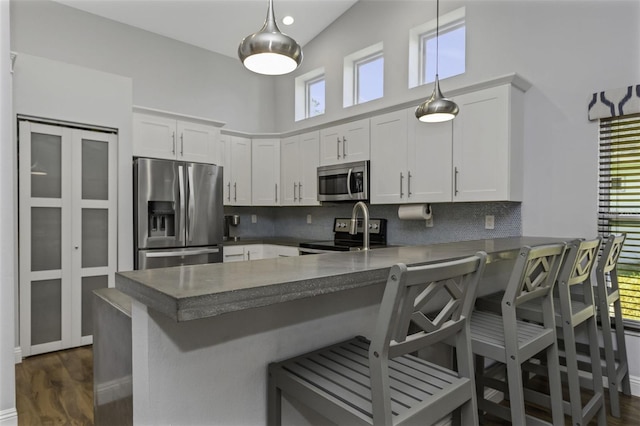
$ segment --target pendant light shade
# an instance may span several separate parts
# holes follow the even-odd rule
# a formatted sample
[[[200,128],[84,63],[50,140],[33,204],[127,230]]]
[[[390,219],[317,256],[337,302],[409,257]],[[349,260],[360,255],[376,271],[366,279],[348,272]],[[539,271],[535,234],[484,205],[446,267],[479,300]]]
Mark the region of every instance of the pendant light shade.
[[[240,44],[238,50],[238,54],[240,59],[246,68],[256,73],[268,75],[282,75],[293,71],[301,64],[303,57],[301,48],[295,40],[285,34],[281,33],[276,23],[273,10],[273,0],[269,0],[269,6],[265,22],[261,30],[244,38]]]
[[[439,18],[439,0],[437,0],[436,29],[436,71],[433,92],[430,98],[426,100],[417,107],[415,113],[417,119],[423,122],[431,122],[431,123],[447,121],[455,118],[459,111],[457,104],[451,100],[444,97],[440,89],[438,74],[438,58]]]

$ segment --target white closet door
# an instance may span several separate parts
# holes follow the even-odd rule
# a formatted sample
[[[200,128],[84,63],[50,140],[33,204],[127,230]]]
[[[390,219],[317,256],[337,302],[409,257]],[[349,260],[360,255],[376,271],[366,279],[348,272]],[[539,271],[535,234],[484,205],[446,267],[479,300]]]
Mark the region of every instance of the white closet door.
[[[70,246],[71,233],[70,194],[71,170],[71,147],[69,143],[71,129],[20,121],[19,178],[19,193],[20,215],[19,226],[20,248],[20,327],[22,354],[26,356],[69,347],[71,340],[69,311],[71,307],[71,252],[63,248]]]
[[[116,190],[117,186],[116,161],[116,135],[86,131],[57,126],[21,121],[19,125],[19,176],[20,304],[20,341],[23,356],[27,356],[91,343],[92,323],[92,290],[113,284],[116,261]]]
[[[72,162],[73,166],[72,195],[72,301],[71,321],[72,333],[72,347],[92,343],[93,318],[92,309],[93,290],[115,286],[114,275],[116,268],[117,223],[116,208],[117,191],[116,150],[116,135],[108,133],[74,130],[72,137]]]

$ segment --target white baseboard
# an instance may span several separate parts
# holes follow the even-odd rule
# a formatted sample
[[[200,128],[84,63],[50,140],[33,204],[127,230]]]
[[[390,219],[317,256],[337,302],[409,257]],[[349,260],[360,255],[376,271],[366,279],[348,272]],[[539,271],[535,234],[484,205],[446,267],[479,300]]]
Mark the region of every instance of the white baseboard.
[[[102,383],[97,383],[95,393],[95,398],[98,405],[103,405],[123,398],[132,397],[132,376],[128,375],[117,379]]]
[[[636,376],[631,376],[630,374],[630,383],[631,391],[633,396],[640,396],[640,377]]]
[[[21,347],[15,347],[14,350],[14,354],[15,364],[20,364],[22,361],[22,354]]]
[[[18,422],[18,417],[16,408],[9,409],[0,411],[0,425],[5,426],[17,426]]]

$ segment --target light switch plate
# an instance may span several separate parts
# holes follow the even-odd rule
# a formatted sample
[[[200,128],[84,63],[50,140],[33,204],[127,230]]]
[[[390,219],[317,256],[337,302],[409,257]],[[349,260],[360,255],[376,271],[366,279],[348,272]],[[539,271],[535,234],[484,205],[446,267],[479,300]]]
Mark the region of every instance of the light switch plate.
[[[308,213],[307,218],[306,220],[307,224],[311,224],[312,222],[312,216],[313,215],[309,214]]]
[[[251,217],[251,222],[253,223],[257,223],[257,216],[256,214],[252,214]]]
[[[486,215],[485,218],[485,229],[491,230],[494,229],[495,223],[495,219],[494,215]]]

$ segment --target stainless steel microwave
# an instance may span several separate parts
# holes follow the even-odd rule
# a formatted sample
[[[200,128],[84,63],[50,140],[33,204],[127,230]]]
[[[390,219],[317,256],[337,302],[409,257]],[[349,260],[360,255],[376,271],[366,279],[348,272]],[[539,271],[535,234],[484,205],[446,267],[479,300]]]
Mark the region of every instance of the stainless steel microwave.
[[[360,162],[345,163],[336,165],[322,166],[318,167],[317,171],[318,179],[318,201],[351,201],[368,200],[369,196],[369,161],[358,161]]]

